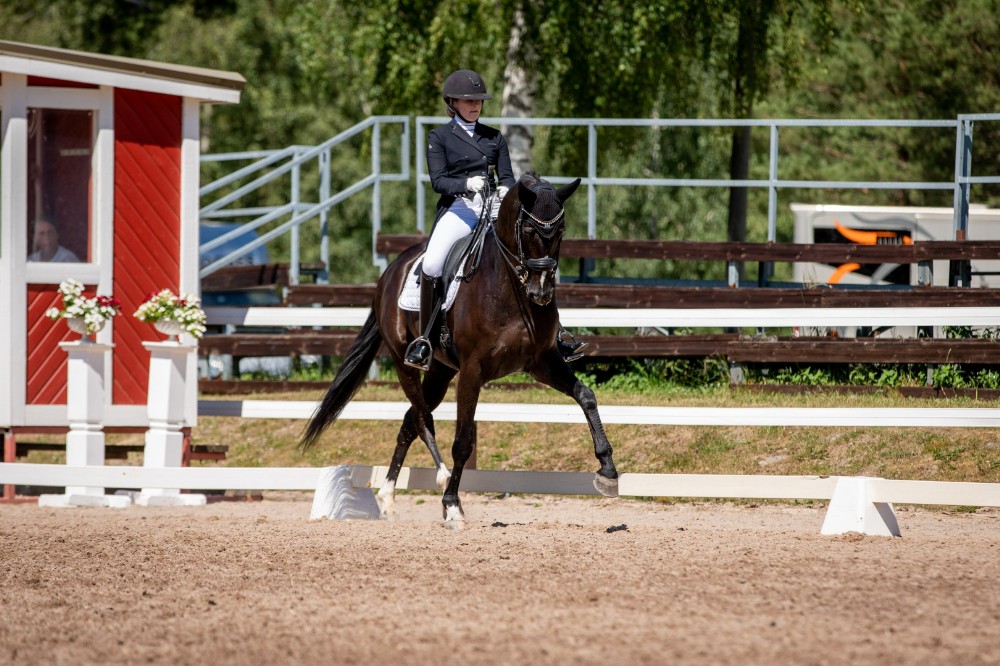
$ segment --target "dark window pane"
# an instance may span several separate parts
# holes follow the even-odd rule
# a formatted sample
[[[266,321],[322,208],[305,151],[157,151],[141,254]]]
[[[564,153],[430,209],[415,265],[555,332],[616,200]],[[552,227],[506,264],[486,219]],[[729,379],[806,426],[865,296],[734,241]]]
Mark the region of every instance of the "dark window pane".
[[[91,192],[93,137],[93,111],[29,108],[28,113],[29,140],[28,145],[28,183],[29,261],[90,262]]]

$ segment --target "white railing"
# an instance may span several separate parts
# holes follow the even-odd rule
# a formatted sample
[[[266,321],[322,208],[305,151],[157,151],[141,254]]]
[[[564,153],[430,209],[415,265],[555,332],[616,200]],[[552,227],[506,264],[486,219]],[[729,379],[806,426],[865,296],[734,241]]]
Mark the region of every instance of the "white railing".
[[[560,322],[566,327],[612,328],[670,327],[683,328],[775,328],[799,326],[831,327],[842,326],[1000,326],[1000,307],[888,307],[882,308],[749,308],[730,309],[710,308],[701,309],[625,308],[568,308],[559,310]],[[371,311],[366,307],[287,308],[249,307],[245,308],[206,308],[208,324],[248,326],[305,326],[361,327]]]
[[[408,181],[410,176],[409,137],[409,118],[405,116],[373,116],[316,146],[293,146],[279,150],[257,151],[204,155],[202,162],[253,162],[201,188],[202,205],[199,214],[201,220],[248,220],[235,229],[201,245],[199,251],[205,253],[283,218],[288,219],[234,250],[202,267],[199,274],[202,278],[281,236],[290,235],[290,282],[298,284],[301,249],[299,236],[302,225],[315,220],[319,224],[320,260],[328,271],[330,251],[329,246],[328,219],[330,208],[371,187],[371,217],[373,228],[372,261],[379,261],[374,249],[374,237],[381,228],[381,183],[393,181]],[[370,130],[370,174],[337,192],[331,192],[331,153],[353,137]],[[287,176],[290,181],[289,199],[287,204],[261,207],[229,207],[241,199]],[[400,130],[400,170],[394,174],[381,171],[383,125],[397,125]],[[310,203],[302,200],[302,170],[312,167],[318,170],[318,202]],[[209,195],[232,185],[236,188],[208,203],[203,202]],[[241,185],[237,184],[253,176],[257,177]]]

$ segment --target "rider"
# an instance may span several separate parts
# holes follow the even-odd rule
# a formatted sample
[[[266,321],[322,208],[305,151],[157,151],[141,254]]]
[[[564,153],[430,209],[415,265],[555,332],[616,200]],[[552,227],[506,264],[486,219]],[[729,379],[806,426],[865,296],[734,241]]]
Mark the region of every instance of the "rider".
[[[515,181],[506,142],[499,130],[479,123],[484,100],[492,99],[481,76],[472,70],[457,70],[445,80],[442,93],[447,112],[452,120],[430,132],[427,153],[428,172],[434,190],[442,195],[438,202],[436,220],[425,250],[420,278],[420,298],[419,335],[407,348],[404,360],[406,364],[424,370],[428,370],[432,353],[432,343],[425,335],[434,314],[435,303],[443,292],[441,277],[447,255],[454,244],[472,233],[482,214],[487,185],[495,186],[486,179],[494,168],[498,180],[497,201],[501,200]],[[587,343],[578,342],[560,328],[557,340],[560,351],[567,360],[576,360]]]

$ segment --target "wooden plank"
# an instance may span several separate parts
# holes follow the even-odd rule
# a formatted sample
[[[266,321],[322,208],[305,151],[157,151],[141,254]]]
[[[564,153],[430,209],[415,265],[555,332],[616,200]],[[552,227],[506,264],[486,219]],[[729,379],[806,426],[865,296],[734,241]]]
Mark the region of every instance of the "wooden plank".
[[[265,286],[285,286],[289,284],[290,265],[286,263],[270,263],[272,264],[226,266],[203,278],[201,282],[201,292],[226,291]],[[300,263],[300,275],[315,275],[321,273],[324,269],[323,263],[318,262]]]
[[[323,468],[245,468],[199,467],[153,468],[126,466],[80,466],[2,463],[0,467],[0,483],[51,486],[81,485],[123,488],[167,487],[195,490],[220,489],[273,490],[316,490]],[[619,478],[619,491],[621,496],[795,499],[830,499],[838,477],[744,475],[625,474]],[[1000,506],[1000,484],[982,483],[870,479],[870,500],[877,502],[971,506]],[[515,492],[520,493],[594,495],[591,472],[562,472],[465,470],[461,490],[469,492]],[[403,467],[396,488],[436,491],[435,469]],[[379,487],[384,483],[387,467],[358,466],[352,468],[352,483],[357,487]]]
[[[810,499],[827,500],[831,498],[836,481],[836,477],[757,475],[703,475],[681,474],[622,474],[619,483],[619,494],[626,496],[672,497],[697,497],[763,499]]]
[[[200,341],[198,353],[202,355],[215,354],[223,354],[252,357],[257,356],[281,356],[295,354],[339,356],[345,355],[356,338],[358,330],[347,331],[313,331],[291,332],[283,334],[259,333],[216,335],[207,335]]]
[[[946,288],[942,287],[889,289],[848,289],[821,287],[805,289],[785,288],[749,288],[745,289],[643,285],[608,285],[581,283],[561,283],[557,288],[556,297],[560,308],[622,307],[627,308],[782,308],[798,307],[821,308],[854,307],[988,307],[1000,305],[1000,289]]]
[[[964,339],[876,339],[866,338],[844,339],[816,338],[784,338],[775,340],[763,340],[745,339],[728,343],[725,353],[729,360],[740,362],[798,362],[821,363],[960,363],[993,364],[1000,355],[1000,343],[990,340]]]
[[[587,357],[607,356],[612,357],[635,356],[644,357],[687,357],[720,356],[727,354],[728,345],[738,340],[738,333],[714,335],[681,335],[601,336],[582,336],[589,343],[584,352]]]
[[[744,289],[623,284],[561,283],[557,289],[557,301],[560,307],[579,308],[603,307],[642,308],[696,308],[711,307],[752,308],[773,307],[948,307],[959,306],[984,307],[1000,305],[1000,289],[934,287],[922,288],[852,289],[825,286],[805,289],[789,288],[748,288]],[[294,306],[319,305],[328,307],[351,306],[370,306],[375,296],[375,284],[356,285],[302,285],[289,287],[286,303]]]
[[[341,306],[370,306],[374,299],[376,288],[375,284],[362,284],[354,285],[343,284],[339,285],[302,285],[292,286],[287,289],[286,304],[294,306],[311,305],[318,305],[330,307]]]
[[[629,259],[791,262],[812,262],[840,264],[852,261],[863,264],[899,263],[908,264],[929,260],[997,259],[1000,255],[1000,241],[918,241],[910,245],[862,245],[846,243],[819,243],[813,244],[714,242],[645,240],[615,240],[563,238],[559,255],[565,258],[587,257]],[[376,251],[382,254],[397,255],[412,246],[425,241],[426,237],[414,234],[380,234],[376,239]]]
[[[587,357],[689,357],[726,356],[730,361],[747,362],[802,362],[825,363],[870,362],[889,363],[964,363],[993,364],[1000,353],[1000,343],[991,340],[957,339],[821,338],[816,337],[759,339],[749,338],[740,339],[737,333],[713,335],[586,336],[589,345],[585,351]],[[303,331],[280,335],[255,333],[205,336],[199,347],[199,354],[228,354],[238,356],[280,356],[294,354],[344,356],[355,339],[356,332]],[[380,353],[387,354],[384,346]]]
[[[1000,483],[951,482],[947,483],[915,480],[872,479],[868,482],[871,502],[885,502],[915,504],[934,504],[960,506],[985,506],[996,507],[1000,506]]]

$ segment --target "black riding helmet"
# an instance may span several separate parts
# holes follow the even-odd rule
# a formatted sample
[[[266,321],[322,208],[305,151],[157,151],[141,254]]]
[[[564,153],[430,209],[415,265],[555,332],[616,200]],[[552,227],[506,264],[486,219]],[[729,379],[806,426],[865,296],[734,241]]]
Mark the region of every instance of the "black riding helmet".
[[[458,70],[449,75],[444,83],[442,95],[446,104],[451,99],[486,100],[491,100],[492,96],[488,94],[485,82],[479,74],[471,70]]]

